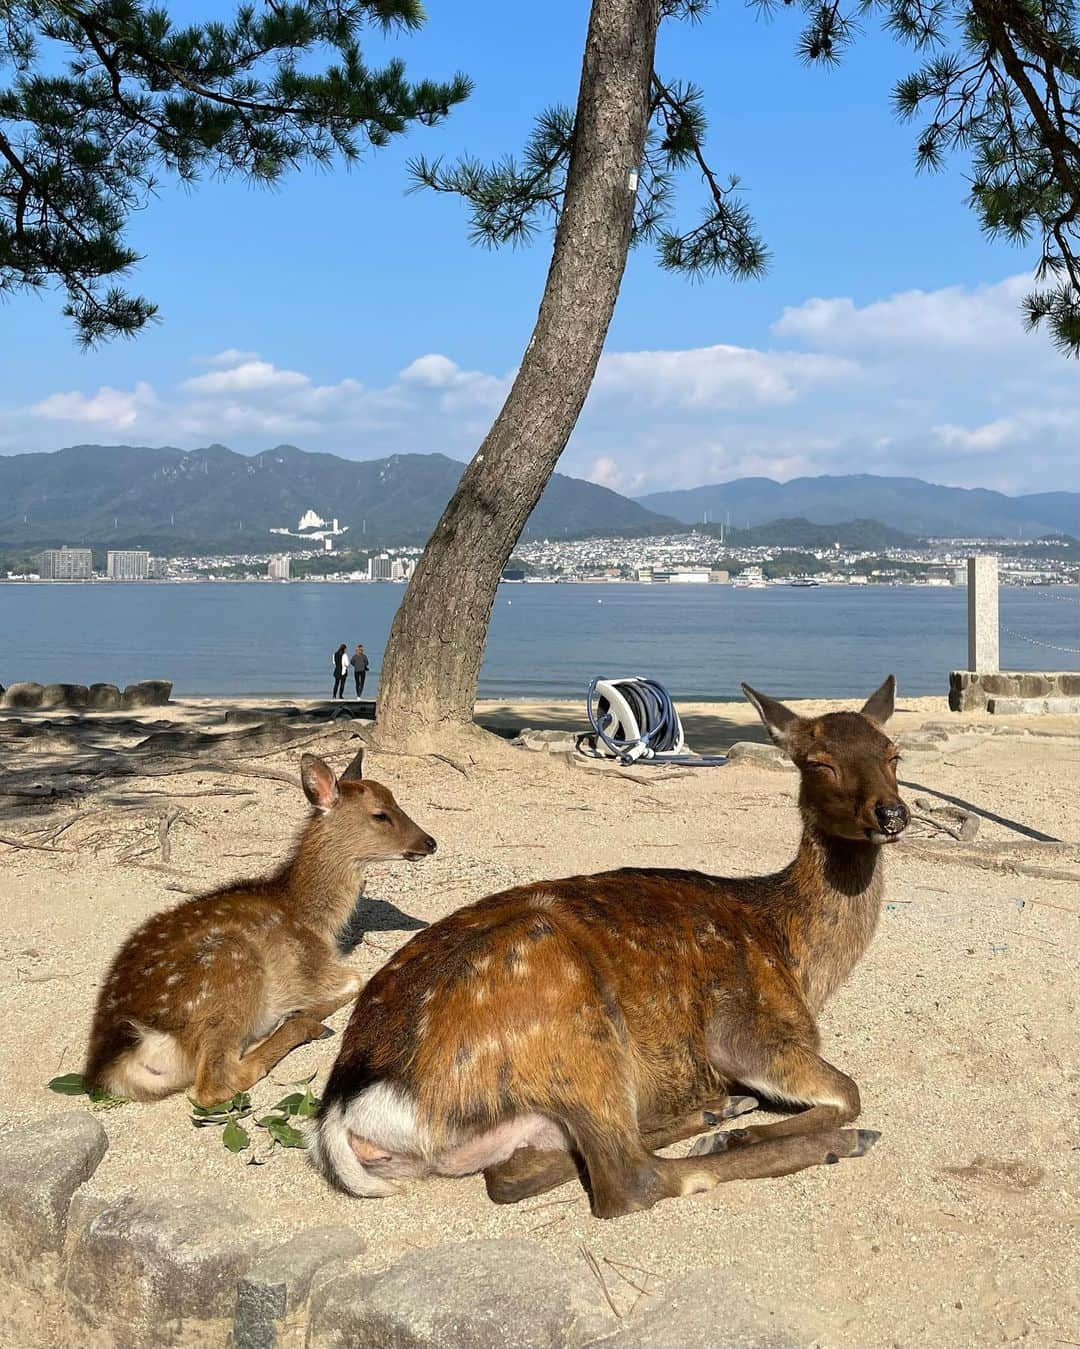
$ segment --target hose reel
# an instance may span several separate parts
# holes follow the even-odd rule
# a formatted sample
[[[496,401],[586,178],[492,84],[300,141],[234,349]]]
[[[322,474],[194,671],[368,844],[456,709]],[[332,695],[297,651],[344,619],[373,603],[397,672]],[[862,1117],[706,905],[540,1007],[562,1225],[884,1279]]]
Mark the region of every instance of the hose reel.
[[[681,721],[669,693],[658,681],[638,676],[617,678],[594,677],[589,685],[586,697],[586,711],[593,735],[580,737],[578,751],[602,758],[614,758],[624,765],[638,762],[675,763],[702,766],[720,765],[727,762],[726,756],[701,756],[690,753],[686,745]],[[592,746],[586,750],[582,743],[590,740]]]

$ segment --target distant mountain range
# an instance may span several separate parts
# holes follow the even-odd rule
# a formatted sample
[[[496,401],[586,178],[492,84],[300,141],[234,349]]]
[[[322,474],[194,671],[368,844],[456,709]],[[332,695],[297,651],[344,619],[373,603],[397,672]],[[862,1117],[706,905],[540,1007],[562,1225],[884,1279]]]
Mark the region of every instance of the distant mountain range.
[[[55,452],[0,456],[0,549],[8,554],[62,544],[107,547],[145,546],[157,554],[259,552],[302,547],[301,540],[269,532],[280,528],[294,529],[308,510],[349,528],[335,543],[339,549],[426,542],[465,465],[440,454],[393,455],[379,460],[355,461],[285,445],[248,457],[218,445],[186,452],[172,448],[79,445]],[[1080,532],[1080,493],[1054,492],[1013,498],[989,490],[947,488],[912,479],[860,475],[798,479],[782,484],[758,477],[632,500],[602,486],[556,473],[526,527],[525,538],[657,534],[701,524],[706,512],[714,528],[729,522],[733,541],[816,547],[838,540],[847,546],[875,548],[904,543],[905,536],[1010,537]]]
[[[639,505],[689,524],[728,522],[733,528],[744,529],[781,518],[800,517],[816,524],[872,519],[903,533],[919,537],[965,537],[1030,538],[1052,533],[1080,534],[1080,493],[1061,491],[1013,497],[989,489],[944,487],[917,479],[860,475],[801,477],[782,484],[766,478],[747,478],[678,491],[653,493],[638,498]]]
[[[143,546],[161,554],[280,550],[301,547],[300,541],[269,533],[274,528],[296,529],[300,516],[310,510],[349,527],[335,546],[365,549],[388,543],[425,543],[456,486],[465,465],[440,454],[395,455],[379,460],[354,461],[284,445],[253,456],[240,455],[218,444],[188,452],[168,448],[80,445],[50,453],[0,456],[0,547],[9,550],[81,543],[101,548]],[[646,534],[671,529],[675,523],[602,486],[556,473],[527,525],[526,537],[581,537],[593,534]]]

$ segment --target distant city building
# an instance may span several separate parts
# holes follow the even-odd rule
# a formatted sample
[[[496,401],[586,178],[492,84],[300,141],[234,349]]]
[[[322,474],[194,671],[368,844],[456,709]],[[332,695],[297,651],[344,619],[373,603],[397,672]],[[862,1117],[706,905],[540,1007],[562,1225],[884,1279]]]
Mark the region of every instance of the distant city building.
[[[706,568],[685,568],[671,571],[669,578],[669,583],[710,583],[710,570]]]
[[[390,556],[384,553],[377,555],[372,555],[368,562],[368,575],[370,581],[388,581],[392,579],[393,565]]]
[[[267,574],[269,579],[275,581],[290,581],[290,555],[281,555],[273,557],[269,560]]]
[[[146,580],[149,574],[150,558],[149,552],[144,550],[109,550],[107,556],[107,575],[110,580],[119,581],[137,581]]]
[[[292,530],[285,527],[272,527],[269,532],[275,534],[299,538],[306,542],[321,545],[326,552],[333,551],[334,540],[347,532],[348,526],[341,526],[337,518],[328,521],[312,509],[308,509],[300,516],[296,529]]]
[[[394,581],[406,581],[410,579],[415,569],[415,560],[411,559],[395,558],[392,563],[390,579]]]
[[[87,548],[70,548],[65,546],[58,549],[51,549],[41,552],[39,564],[39,574],[42,580],[86,580],[92,578],[92,551]]]

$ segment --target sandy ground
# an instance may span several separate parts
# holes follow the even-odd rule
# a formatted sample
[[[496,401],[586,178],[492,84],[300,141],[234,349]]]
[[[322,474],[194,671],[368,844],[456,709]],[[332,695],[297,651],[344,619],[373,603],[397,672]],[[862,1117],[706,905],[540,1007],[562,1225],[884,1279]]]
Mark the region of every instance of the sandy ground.
[[[261,1168],[229,1155],[215,1130],[195,1130],[182,1096],[154,1106],[128,1105],[101,1113],[112,1143],[92,1188],[107,1198],[138,1186],[180,1196],[198,1185],[245,1206],[266,1231],[285,1234],[307,1224],[355,1223],[368,1238],[370,1263],[387,1264],[409,1248],[494,1236],[528,1237],[581,1261],[585,1244],[608,1273],[608,1287],[622,1315],[648,1307],[673,1277],[700,1265],[724,1269],[724,1295],[716,1309],[718,1336],[732,1294],[769,1308],[775,1323],[809,1346],[968,1348],[1077,1343],[1077,913],[1080,728],[1065,718],[1011,719],[1004,735],[993,718],[949,715],[942,699],[903,700],[892,731],[944,725],[950,738],[905,755],[906,798],[937,794],[986,812],[973,845],[913,831],[890,853],[887,903],[875,942],[847,985],[825,1009],[824,1053],[859,1081],[864,1124],[883,1133],[866,1158],[777,1180],[742,1183],[606,1224],[592,1219],[580,1188],[502,1209],[487,1202],[481,1178],[424,1183],[403,1196],[360,1203],[329,1193],[298,1152],[275,1152]],[[232,877],[259,873],[284,853],[306,810],[300,791],[286,782],[201,771],[180,776],[114,780],[82,802],[77,819],[54,841],[61,852],[0,848],[0,1127],[86,1103],[48,1093],[51,1076],[79,1069],[96,989],[111,953],[139,920],[182,897]],[[379,778],[440,842],[435,859],[418,866],[386,865],[369,873],[369,932],[352,959],[367,976],[412,935],[414,929],[496,888],[632,862],[738,874],[764,872],[784,865],[799,835],[794,773],[744,766],[657,774],[647,781],[579,768],[564,758],[499,747],[465,771],[437,760],[370,754],[367,775]],[[682,709],[692,747],[704,751],[761,735],[746,704],[695,705]],[[288,1057],[253,1094],[258,1107],[273,1104],[288,1084],[330,1069],[336,1040],[309,1046]],[[0,835],[34,840],[34,831],[75,818],[71,803],[42,806],[0,797]],[[583,725],[577,708],[539,703],[484,706],[481,719],[503,727]],[[38,741],[0,739],[0,769],[46,767],[73,751],[63,727]],[[143,718],[223,729],[222,704],[196,701],[154,710]],[[63,1344],[44,1319],[0,1325],[0,1343]],[[177,821],[162,864],[156,831],[163,812],[183,806],[191,822]],[[327,756],[340,769],[356,742],[340,731],[326,741]],[[297,751],[258,758],[257,767],[294,771]],[[248,795],[188,795],[218,787]]]

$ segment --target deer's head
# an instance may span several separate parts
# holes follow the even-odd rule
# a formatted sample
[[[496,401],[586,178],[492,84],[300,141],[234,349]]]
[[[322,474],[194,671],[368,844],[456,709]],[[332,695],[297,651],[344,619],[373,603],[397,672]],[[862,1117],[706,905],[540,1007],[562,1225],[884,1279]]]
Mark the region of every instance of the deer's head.
[[[416,824],[398,805],[390,790],[377,782],[362,779],[362,749],[338,778],[330,766],[315,755],[303,754],[301,761],[301,781],[306,798],[325,822],[325,830],[332,838],[335,851],[344,853],[357,864],[403,859],[417,862],[436,852],[436,841]]]
[[[789,755],[801,774],[800,807],[807,822],[823,835],[882,844],[895,841],[910,822],[909,810],[899,796],[896,775],[900,751],[883,729],[894,710],[896,680],[891,674],[858,712],[831,713],[815,718],[803,718],[782,703],[742,684],[743,692],[756,708],[773,741]]]

